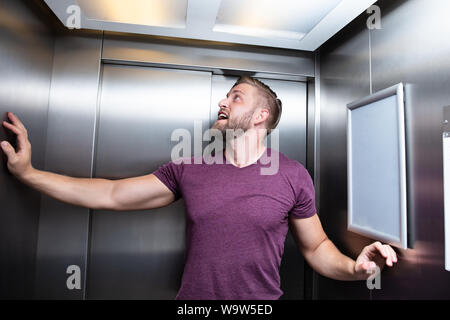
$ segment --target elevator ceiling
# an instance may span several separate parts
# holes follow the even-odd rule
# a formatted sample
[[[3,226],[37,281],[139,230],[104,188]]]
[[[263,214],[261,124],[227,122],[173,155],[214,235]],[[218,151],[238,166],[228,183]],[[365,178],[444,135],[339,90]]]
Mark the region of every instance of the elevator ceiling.
[[[64,25],[78,28],[132,33],[205,40],[263,46],[310,51],[314,51],[351,21],[377,1],[374,0],[219,0],[80,0],[44,0]],[[78,17],[79,25],[74,23]]]

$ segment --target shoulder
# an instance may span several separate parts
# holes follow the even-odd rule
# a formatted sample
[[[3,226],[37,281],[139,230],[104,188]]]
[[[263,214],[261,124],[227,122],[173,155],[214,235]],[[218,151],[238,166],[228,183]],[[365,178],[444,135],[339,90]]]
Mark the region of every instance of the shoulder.
[[[268,157],[274,160],[274,159],[278,158],[278,161],[281,173],[291,174],[295,173],[297,174],[301,174],[308,173],[305,167],[298,161],[290,158],[281,152],[270,148],[268,148]]]
[[[192,163],[192,157],[178,157],[180,158],[173,159],[160,165],[156,172],[169,172],[176,175],[181,175],[184,170],[185,165],[188,164]]]
[[[298,161],[290,158],[278,151],[274,150],[270,150],[272,155],[273,159],[278,157],[278,177],[284,181],[289,185],[296,194],[300,192],[303,188],[310,188],[313,184],[312,178],[306,168]]]

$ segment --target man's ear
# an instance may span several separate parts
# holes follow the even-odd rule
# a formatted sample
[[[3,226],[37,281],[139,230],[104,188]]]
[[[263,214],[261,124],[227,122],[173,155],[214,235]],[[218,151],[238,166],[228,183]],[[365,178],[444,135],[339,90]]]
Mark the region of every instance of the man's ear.
[[[266,108],[259,108],[259,110],[257,110],[257,114],[254,125],[256,126],[263,123],[268,119],[269,115],[269,110]]]

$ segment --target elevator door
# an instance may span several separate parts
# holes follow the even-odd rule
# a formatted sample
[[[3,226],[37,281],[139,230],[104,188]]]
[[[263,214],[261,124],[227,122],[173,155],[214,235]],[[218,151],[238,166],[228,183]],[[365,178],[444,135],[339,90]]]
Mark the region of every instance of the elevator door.
[[[193,135],[193,120],[201,120],[207,128],[210,110],[211,73],[205,72],[104,64],[98,117],[94,167],[96,177],[115,179],[142,175],[150,173],[166,162],[170,161],[171,149],[178,142],[171,142],[172,131],[178,128],[189,129]],[[87,299],[174,299],[179,287],[184,264],[185,232],[184,203],[181,199],[166,207],[147,211],[121,212],[93,211],[91,216],[90,251],[88,264]]]
[[[260,79],[274,91],[282,102],[282,115],[278,126],[279,132],[279,146],[277,149],[288,157],[297,160],[306,167],[306,122],[307,116],[306,83],[302,82],[267,79]],[[284,253],[280,268],[280,272],[281,288],[284,293],[281,299],[304,299],[304,260],[290,232],[288,232],[285,243]],[[232,86],[236,81],[238,77],[228,76],[214,75],[212,81],[211,115],[210,124],[217,119],[217,114],[219,110],[218,102],[223,99]],[[265,144],[270,147],[275,147],[270,135]]]
[[[217,116],[218,103],[226,94],[236,79],[235,77],[213,76],[206,72],[105,64],[103,70],[94,160],[95,177],[115,179],[136,176],[150,173],[170,160],[171,149],[177,143],[170,140],[172,130],[179,128],[187,129],[193,134],[193,120],[202,120],[204,131]],[[147,211],[125,212],[93,211],[91,216],[90,251],[88,264],[87,299],[174,299],[178,290],[183,270],[185,239],[184,201],[180,200],[166,207]],[[306,157],[306,83],[299,82],[262,79],[273,88],[283,102],[283,114],[279,125],[280,133],[280,151],[304,164]],[[289,234],[285,246],[285,252],[280,271],[285,299],[303,299],[303,260]]]

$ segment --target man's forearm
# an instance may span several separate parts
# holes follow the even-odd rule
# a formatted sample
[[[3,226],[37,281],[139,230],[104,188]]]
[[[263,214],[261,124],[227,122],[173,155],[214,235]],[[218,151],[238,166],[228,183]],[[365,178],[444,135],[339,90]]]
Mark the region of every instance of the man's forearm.
[[[358,280],[355,274],[355,261],[347,256],[343,255],[329,239],[325,239],[310,255],[305,256],[305,257],[312,268],[321,275],[337,280]]]
[[[96,209],[107,209],[110,205],[108,196],[112,187],[112,180],[102,179],[80,178],[75,178],[49,172],[39,170],[32,168],[26,174],[17,177],[19,180],[31,187],[51,197],[64,202],[80,206]]]

